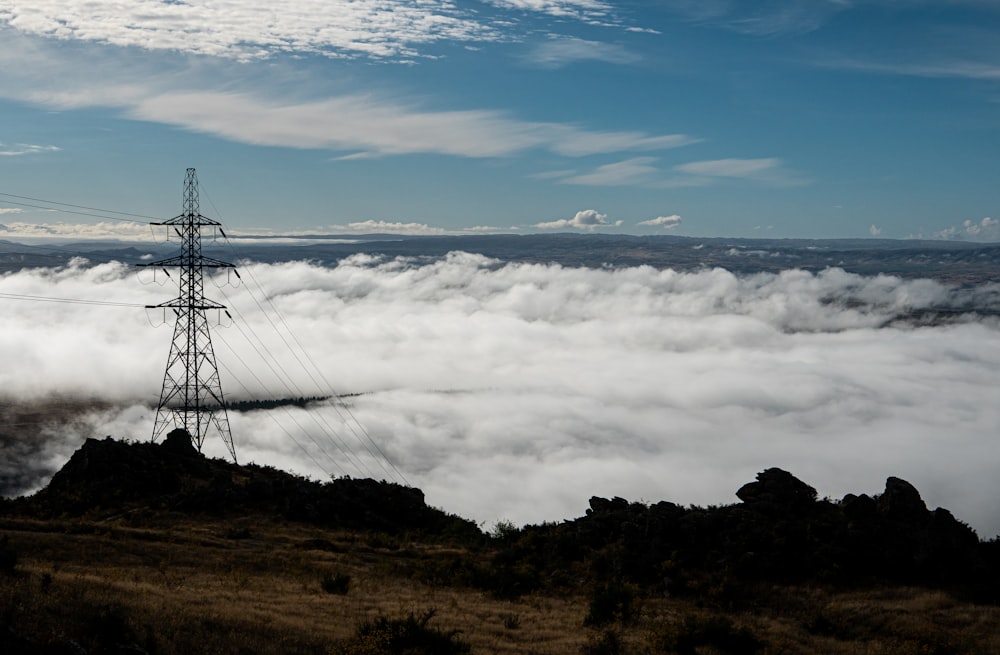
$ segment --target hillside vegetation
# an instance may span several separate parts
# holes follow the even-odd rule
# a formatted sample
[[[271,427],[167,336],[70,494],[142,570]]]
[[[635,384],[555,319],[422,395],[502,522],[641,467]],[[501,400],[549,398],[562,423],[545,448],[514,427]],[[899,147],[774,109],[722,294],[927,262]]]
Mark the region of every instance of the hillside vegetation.
[[[183,432],[175,432],[161,444],[88,440],[39,494],[0,503],[0,653],[336,653],[538,653],[595,655],[621,653],[779,653],[952,654],[1000,652],[998,593],[1000,550],[996,541],[981,542],[972,530],[943,509],[927,510],[916,488],[894,477],[879,496],[850,495],[838,501],[817,498],[815,490],[786,471],[768,468],[738,490],[739,504],[705,508],[592,497],[586,516],[556,524],[520,527],[500,523],[485,534],[474,523],[427,506],[420,490],[369,480],[339,479],[320,484],[267,467],[238,465],[198,455]]]

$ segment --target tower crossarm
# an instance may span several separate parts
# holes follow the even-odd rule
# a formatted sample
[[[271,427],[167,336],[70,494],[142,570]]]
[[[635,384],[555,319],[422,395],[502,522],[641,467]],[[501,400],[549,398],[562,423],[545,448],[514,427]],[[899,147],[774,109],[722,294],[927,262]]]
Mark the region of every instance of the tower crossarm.
[[[145,305],[146,309],[172,308],[176,309],[209,310],[225,310],[228,306],[206,299],[202,298],[200,303],[193,305],[189,304],[187,300],[178,298],[153,305]]]
[[[200,226],[222,226],[220,222],[204,216],[200,214],[191,214],[183,213],[164,221],[150,223],[150,225],[157,226],[171,226],[192,224]]]
[[[188,257],[181,255],[154,262],[136,264],[137,267],[184,267],[188,265]],[[195,265],[204,268],[236,268],[235,264],[203,256],[200,256],[197,260]]]

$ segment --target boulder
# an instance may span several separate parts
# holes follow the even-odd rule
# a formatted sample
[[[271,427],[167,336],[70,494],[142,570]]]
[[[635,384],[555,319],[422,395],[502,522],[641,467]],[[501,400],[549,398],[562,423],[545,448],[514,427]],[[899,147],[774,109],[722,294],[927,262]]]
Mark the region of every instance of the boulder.
[[[201,456],[198,450],[194,447],[190,433],[182,428],[176,428],[167,434],[165,440],[162,442],[161,447],[172,453],[184,456],[197,457]]]
[[[736,492],[736,496],[747,505],[773,505],[788,508],[794,507],[799,508],[810,505],[816,500],[817,494],[816,489],[803,482],[790,473],[779,468],[770,468],[757,474],[756,481],[745,484]]]
[[[886,481],[884,493],[878,498],[877,503],[879,512],[888,519],[896,522],[913,524],[925,522],[928,518],[928,510],[918,491],[907,481],[894,477],[889,477]]]

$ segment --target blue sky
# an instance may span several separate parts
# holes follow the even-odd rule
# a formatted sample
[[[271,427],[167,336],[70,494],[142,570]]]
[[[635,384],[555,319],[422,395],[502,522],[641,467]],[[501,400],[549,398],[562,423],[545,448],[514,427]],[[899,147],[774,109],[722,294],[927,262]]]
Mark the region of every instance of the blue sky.
[[[705,236],[942,238],[1000,240],[1000,203],[1000,3],[984,0],[660,0],[608,2],[597,0],[356,0],[350,3],[327,0],[6,0],[0,10],[0,192],[164,217],[178,213],[184,168],[197,167],[209,210],[234,230],[289,233],[398,231],[412,233],[568,231]],[[0,239],[43,231],[62,234],[139,233],[127,223],[92,225],[97,218],[41,211],[0,195]]]

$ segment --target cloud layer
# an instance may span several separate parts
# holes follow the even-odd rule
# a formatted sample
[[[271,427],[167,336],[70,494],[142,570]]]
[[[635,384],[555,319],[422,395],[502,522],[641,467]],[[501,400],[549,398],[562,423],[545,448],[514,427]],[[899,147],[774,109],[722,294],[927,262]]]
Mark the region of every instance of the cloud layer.
[[[644,267],[613,270],[501,263],[459,252],[439,260],[385,260],[361,254],[328,269],[303,262],[241,268],[248,285],[234,289],[206,284],[209,295],[229,304],[236,320],[232,328],[213,331],[229,397],[324,394],[325,379],[347,397],[352,413],[410,482],[424,489],[431,504],[488,523],[504,518],[523,523],[580,516],[591,494],[703,504],[733,502],[735,489],[768,466],[785,467],[831,497],[859,491],[878,492],[889,474],[909,479],[932,506],[946,506],[987,536],[1000,532],[994,477],[1000,458],[994,444],[1000,409],[993,396],[1000,382],[1000,330],[993,319],[968,318],[918,328],[907,321],[930,308],[1000,308],[997,285],[959,290],[929,281],[851,275],[838,270],[738,277],[719,269],[687,274]],[[151,329],[142,310],[0,299],[0,388],[20,402],[55,394],[104,398],[120,408],[94,413],[90,430],[68,429],[71,443],[90,435],[146,438],[170,338],[169,328]],[[348,428],[351,420],[326,402],[307,410],[233,413],[233,433],[243,461],[266,462],[310,474],[384,475],[385,470]],[[156,303],[173,295],[170,287],[142,287],[126,267],[108,264],[23,272],[0,278],[0,293]],[[300,341],[321,374],[308,375],[290,351]],[[56,462],[68,449],[55,438],[47,451]],[[222,442],[210,439],[205,448],[223,457]],[[339,438],[319,435],[319,425],[334,426]],[[287,323],[295,339],[276,334]]]
[[[416,46],[440,40],[467,41],[496,40],[500,34],[468,12],[459,11],[453,3],[429,1],[415,3],[396,0],[357,0],[350,2],[328,2],[324,0],[297,0],[279,5],[259,0],[223,1],[207,0],[167,3],[156,0],[134,0],[124,3],[112,0],[57,2],[23,2],[16,0],[0,9],[0,19],[27,34],[154,50],[169,50],[196,54],[231,57],[245,60],[263,58],[281,52],[312,53],[330,56],[408,57],[418,55]]]
[[[61,110],[108,108],[136,120],[160,123],[245,144],[340,151],[352,158],[412,154],[440,154],[463,157],[510,157],[537,149],[569,158],[611,153],[660,151],[695,143],[698,139],[682,134],[659,134],[630,130],[592,130],[577,125],[519,119],[507,111],[488,109],[439,110],[428,106],[427,98],[410,100],[369,87],[363,92],[347,92],[340,86],[331,91],[326,83],[302,82],[302,71],[284,66],[248,68],[230,61],[177,58],[168,61],[142,56],[118,58],[95,46],[78,44],[68,50],[54,46],[51,41],[25,37],[10,29],[0,29],[6,47],[0,54],[0,97]],[[0,156],[57,151],[57,146],[19,146],[0,149]],[[20,65],[26,59],[34,63],[30,70]],[[221,89],[219,79],[228,80]]]

